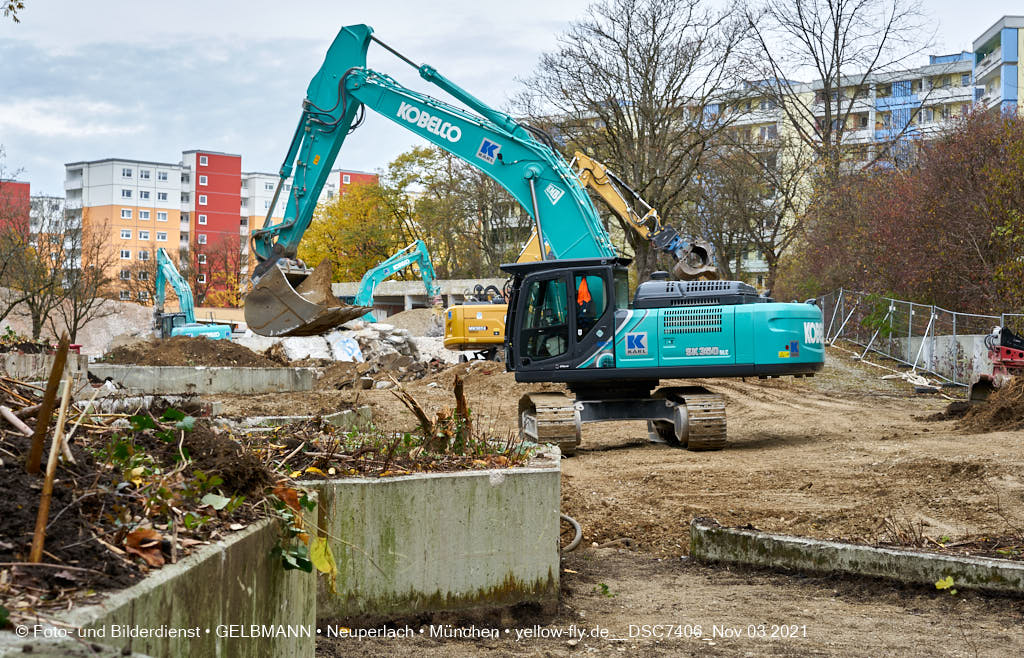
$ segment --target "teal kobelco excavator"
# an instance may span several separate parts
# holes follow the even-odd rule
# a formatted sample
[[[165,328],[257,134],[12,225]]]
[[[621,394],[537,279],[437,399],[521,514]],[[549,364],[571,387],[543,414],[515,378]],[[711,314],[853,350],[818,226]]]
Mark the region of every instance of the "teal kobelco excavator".
[[[548,135],[486,105],[428,65],[419,65],[376,38],[368,25],[342,27],[306,92],[302,115],[281,171],[281,181],[295,174],[283,221],[272,223],[273,203],[263,228],[253,231],[252,247],[258,261],[245,305],[246,320],[253,330],[264,335],[306,335],[320,333],[368,310],[361,307],[343,307],[331,293],[321,266],[311,272],[296,257],[298,243],[312,219],[315,203],[346,136],[358,126],[367,107],[481,170],[504,187],[530,213],[541,241],[540,260],[501,266],[511,277],[505,333],[506,366],[519,382],[561,382],[571,393],[526,393],[519,402],[520,431],[529,439],[558,444],[565,455],[576,451],[583,423],[614,420],[647,420],[650,438],[700,451],[724,447],[726,438],[724,398],[701,386],[658,386],[662,379],[810,375],[824,367],[822,311],[812,303],[776,303],[743,282],[711,280],[672,281],[663,272],[640,284],[630,300],[627,272],[629,261],[618,255],[587,191]],[[467,110],[412,90],[366,65],[367,49],[374,42],[417,70],[423,79],[451,95]],[[693,245],[659,220],[643,233],[659,251],[674,257],[685,273],[694,256]]]

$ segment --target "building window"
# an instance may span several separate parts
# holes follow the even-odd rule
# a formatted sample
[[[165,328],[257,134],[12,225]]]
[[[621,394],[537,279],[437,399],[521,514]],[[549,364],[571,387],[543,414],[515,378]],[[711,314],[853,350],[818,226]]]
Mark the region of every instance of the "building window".
[[[120,231],[120,235],[121,239],[131,239],[132,235],[132,231],[129,229],[121,229]]]
[[[148,299],[148,292],[143,290],[138,292],[138,299],[143,301]]]
[[[132,198],[132,191],[129,189],[122,189],[121,192],[121,197],[124,198]]]
[[[963,73],[965,74],[961,74],[961,86],[970,86],[971,80],[971,74],[967,73]]]
[[[138,236],[139,236],[139,240],[149,240],[149,231],[144,230],[140,230]]]
[[[119,295],[120,300],[128,300],[130,299],[130,295],[129,291],[125,290],[120,290]]]
[[[202,166],[208,166],[208,157],[204,155],[200,155],[202,156],[199,156],[199,165]]]
[[[248,218],[244,217],[240,217],[240,226],[247,226],[248,224]]]
[[[131,219],[133,211],[130,209],[126,209],[122,208],[121,211],[121,218],[124,219]]]
[[[270,205],[270,200],[265,200],[265,209],[269,209]]]
[[[289,191],[291,190],[292,186],[291,184],[285,184],[284,187],[284,191],[288,192]]]
[[[158,192],[157,195],[157,199],[160,201],[167,201],[169,195],[165,192]]]
[[[159,232],[159,230],[156,234],[156,241],[161,242],[166,242],[167,240],[167,233],[165,232]]]
[[[139,220],[149,220],[150,218],[150,211],[148,210],[140,210]]]
[[[122,171],[122,177],[127,178],[133,177],[132,176],[132,169],[130,168],[123,168]]]
[[[120,277],[118,277],[122,280],[130,280],[131,276],[130,270],[124,269],[123,268],[120,272]]]
[[[200,175],[199,178],[199,185],[204,186],[208,185],[208,177],[205,175]]]
[[[264,186],[266,191],[273,191],[274,187],[275,186],[271,183],[265,182]]]
[[[198,201],[199,205],[203,205],[203,206],[207,205],[207,195],[199,195],[198,197]]]
[[[202,225],[206,225],[207,223],[207,215],[203,214],[199,214],[198,217],[198,224]]]
[[[150,170],[140,169],[139,174],[139,178],[145,180],[149,180],[150,178]]]
[[[157,214],[157,221],[166,221],[168,220],[168,216],[167,212],[163,211],[158,211]]]
[[[160,181],[167,181],[168,179],[168,173],[164,171],[158,171],[157,174],[157,180]]]
[[[148,272],[143,270],[144,271],[139,271],[137,274],[137,279],[140,281],[147,281],[148,279]]]
[[[149,199],[150,197],[150,191],[140,190],[139,197],[141,199]]]
[[[126,260],[130,260],[131,258],[131,251],[129,250],[124,249],[120,250],[120,258]]]
[[[197,240],[198,244],[206,244],[207,242],[207,238],[206,234],[199,234]]]
[[[198,254],[198,263],[201,264],[206,264],[207,262],[207,256],[204,254]]]
[[[138,255],[138,260],[143,261],[148,261],[149,259],[149,255],[148,250],[139,250]]]
[[[343,174],[342,179],[342,183],[345,184],[350,184],[351,182],[351,178],[349,174]]]

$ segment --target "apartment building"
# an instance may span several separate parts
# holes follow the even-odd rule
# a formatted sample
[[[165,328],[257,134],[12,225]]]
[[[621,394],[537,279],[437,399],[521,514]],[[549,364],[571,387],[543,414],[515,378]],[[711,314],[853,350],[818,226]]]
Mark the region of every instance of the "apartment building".
[[[30,200],[31,189],[30,183],[11,179],[0,179],[0,231],[7,230],[15,230],[23,234],[29,230]]]
[[[178,163],[110,158],[65,164],[65,195],[68,217],[85,231],[101,235],[118,255],[111,276],[125,283],[119,292],[121,299],[132,299],[128,283],[134,277],[149,276],[141,265],[155,258],[155,250],[161,247],[177,259],[181,268],[193,271],[193,283],[204,295],[238,285],[254,267],[248,256],[248,236],[252,225],[262,226],[273,199],[279,178],[277,174],[242,171],[242,155],[197,149],[184,151]],[[355,182],[376,176],[362,172],[335,169],[320,198],[324,201]],[[292,183],[290,178],[284,182],[272,219],[282,220]],[[238,269],[237,276],[220,272],[227,264]],[[135,296],[141,301],[149,300],[146,291],[138,291]],[[221,279],[213,282],[216,269]]]

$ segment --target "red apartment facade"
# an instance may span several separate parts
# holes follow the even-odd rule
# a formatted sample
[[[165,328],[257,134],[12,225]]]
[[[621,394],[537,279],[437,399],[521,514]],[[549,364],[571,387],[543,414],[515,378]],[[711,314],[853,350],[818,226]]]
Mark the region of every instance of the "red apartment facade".
[[[30,183],[12,180],[0,179],[0,231],[16,230],[25,236],[29,230],[31,204],[30,197]]]

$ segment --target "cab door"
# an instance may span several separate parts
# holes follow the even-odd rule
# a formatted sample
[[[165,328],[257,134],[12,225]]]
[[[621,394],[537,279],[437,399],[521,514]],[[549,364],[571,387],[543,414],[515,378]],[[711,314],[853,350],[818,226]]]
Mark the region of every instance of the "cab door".
[[[516,312],[518,320],[519,334],[515,346],[516,370],[546,370],[569,367],[568,361],[571,355],[573,321],[569,311],[571,302],[575,300],[574,296],[570,297],[571,287],[571,275],[566,271],[528,276],[522,285]]]
[[[573,291],[572,357],[571,368],[611,368],[615,366],[614,349],[614,313],[612,272],[610,268],[603,268],[575,270],[572,275]]]

